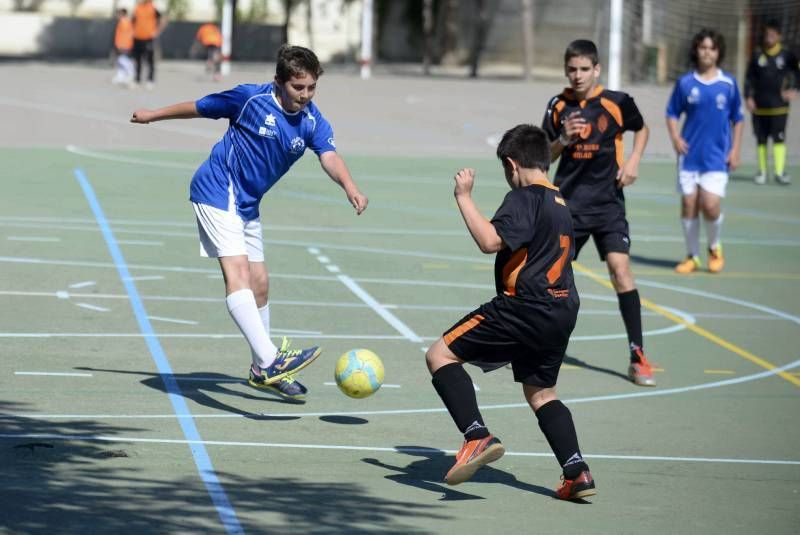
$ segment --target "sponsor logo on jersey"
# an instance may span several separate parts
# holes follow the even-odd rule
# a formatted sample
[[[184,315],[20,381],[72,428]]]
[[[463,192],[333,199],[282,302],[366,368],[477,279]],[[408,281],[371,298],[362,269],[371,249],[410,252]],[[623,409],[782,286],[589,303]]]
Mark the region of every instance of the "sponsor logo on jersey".
[[[700,92],[698,88],[696,87],[692,87],[689,95],[687,98],[687,102],[690,104],[694,104],[700,101]]]
[[[726,106],[727,102],[727,98],[724,93],[719,93],[716,97],[716,105],[719,110],[724,110]]]

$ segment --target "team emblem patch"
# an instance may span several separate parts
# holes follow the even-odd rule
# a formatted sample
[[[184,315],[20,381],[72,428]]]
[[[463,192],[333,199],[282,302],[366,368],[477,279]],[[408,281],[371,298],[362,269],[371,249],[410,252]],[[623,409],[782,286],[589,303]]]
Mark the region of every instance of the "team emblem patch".
[[[604,133],[608,127],[608,120],[606,116],[605,115],[601,115],[598,120],[597,122],[597,126],[598,130],[602,133]]]
[[[290,152],[295,153],[302,153],[305,149],[305,144],[304,140],[300,137],[296,137],[291,140],[290,148]]]

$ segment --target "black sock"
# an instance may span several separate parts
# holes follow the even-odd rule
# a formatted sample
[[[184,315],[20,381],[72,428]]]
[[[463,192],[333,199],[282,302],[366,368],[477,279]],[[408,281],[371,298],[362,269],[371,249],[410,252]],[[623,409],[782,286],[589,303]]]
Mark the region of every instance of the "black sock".
[[[540,427],[563,470],[564,478],[569,479],[575,479],[582,472],[589,469],[580,452],[576,432],[570,411],[560,400],[552,400],[541,407],[535,412]]]
[[[626,292],[617,294],[619,306],[629,341],[630,357],[632,362],[636,362],[640,359],[636,353],[637,349],[641,350],[643,347],[643,341],[641,315],[641,305],[638,290],[636,289]]]
[[[490,433],[484,424],[479,411],[473,383],[461,364],[454,363],[446,365],[438,369],[432,376],[432,383],[458,428],[464,435],[466,440],[473,440],[487,437]]]

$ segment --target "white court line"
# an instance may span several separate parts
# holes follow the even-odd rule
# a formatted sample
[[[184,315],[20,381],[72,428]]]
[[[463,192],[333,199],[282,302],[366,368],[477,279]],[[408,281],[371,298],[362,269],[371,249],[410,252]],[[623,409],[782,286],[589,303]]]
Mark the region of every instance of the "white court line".
[[[420,343],[424,340],[419,336],[398,318],[382,305],[351,278],[343,274],[339,274],[336,278],[340,281],[375,312],[408,340],[416,343]],[[328,261],[331,260],[326,256],[321,256],[319,249],[308,248],[309,252],[316,255],[318,259],[323,258]],[[328,270],[334,272],[340,272],[339,268],[336,266],[327,265]]]
[[[8,236],[7,240],[11,241],[30,242],[60,242],[62,239],[55,237],[46,237],[24,236]]]
[[[165,242],[161,241],[141,240],[117,240],[117,244],[133,245],[156,246],[163,246]]]
[[[773,376],[780,372],[800,367],[800,359],[777,368],[735,378],[669,389],[640,391],[582,398],[566,398],[561,401],[566,404],[627,400],[644,397],[665,396],[731,386],[750,382]],[[258,413],[236,414],[225,413],[193,414],[189,417],[211,419],[222,418],[285,417],[357,416],[401,415],[443,413],[448,410],[443,407],[436,408],[400,409],[365,411],[342,411],[283,413]],[[154,419],[176,418],[174,414],[58,414],[16,413],[18,414],[3,414],[4,417],[19,419]],[[530,409],[527,403],[480,405],[479,410]]]
[[[260,442],[201,440],[173,439],[162,439],[118,436],[90,435],[63,435],[40,433],[2,433],[0,438],[15,439],[59,440],[76,441],[96,441],[118,443],[146,443],[238,447],[328,450],[403,453],[455,454],[457,450],[431,448],[383,447],[347,445],[274,443]],[[758,459],[670,456],[649,456],[582,453],[585,458],[628,461],[692,462],[738,464],[783,465],[795,466],[800,465],[800,461],[776,459]],[[552,452],[520,452],[506,451],[505,455],[511,456],[552,458]]]
[[[86,303],[75,303],[76,306],[95,311],[100,312],[108,312],[111,310],[108,308],[102,307]]]
[[[69,288],[78,289],[86,287],[95,285],[97,283],[94,281],[82,281],[84,282],[80,282],[68,285]]]
[[[341,271],[339,267],[335,265],[327,265],[326,267],[329,272],[336,273],[340,273],[340,271]]]
[[[402,386],[398,384],[384,384],[386,383],[382,384],[380,388],[401,388]],[[326,386],[337,386],[337,383],[333,382],[324,382],[323,384]]]
[[[38,376],[58,376],[81,377],[93,377],[92,373],[83,373],[61,372],[37,372],[19,371],[14,372],[15,375]]]
[[[147,315],[148,319],[153,320],[171,323],[190,325],[198,325],[198,321],[189,320],[185,320],[179,319]]]
[[[147,281],[158,280],[162,280],[166,277],[159,275],[154,275],[150,276],[138,276],[126,277],[125,280],[132,281]],[[122,298],[129,299],[129,297],[125,295],[121,295]]]

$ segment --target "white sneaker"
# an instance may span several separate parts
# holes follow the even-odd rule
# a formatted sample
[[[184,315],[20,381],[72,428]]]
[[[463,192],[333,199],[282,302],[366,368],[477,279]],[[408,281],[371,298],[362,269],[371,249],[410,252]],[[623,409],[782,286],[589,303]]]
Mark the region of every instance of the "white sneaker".
[[[755,175],[753,179],[754,183],[758,185],[762,185],[766,184],[767,180],[766,174],[764,173],[760,173]]]
[[[791,183],[791,177],[785,173],[781,175],[775,174],[775,178],[778,183],[782,185],[790,185]]]
[[[149,81],[145,83],[145,89],[149,91],[154,89],[155,86],[153,82]]]

